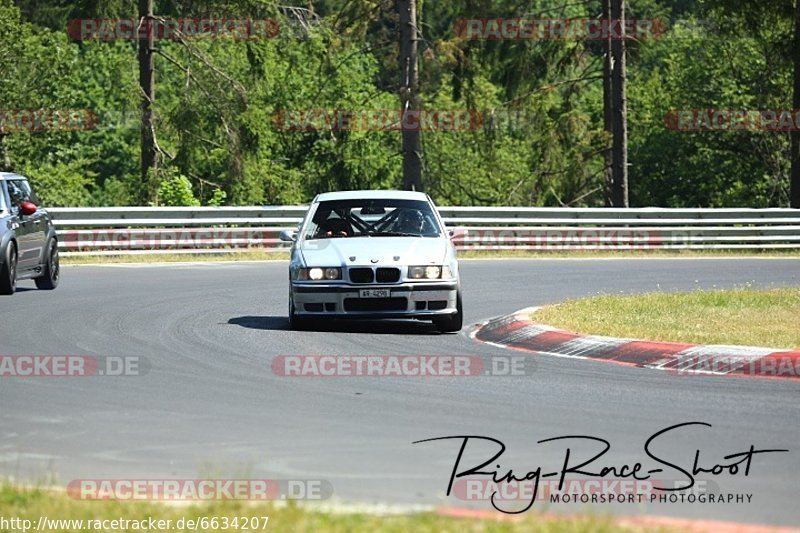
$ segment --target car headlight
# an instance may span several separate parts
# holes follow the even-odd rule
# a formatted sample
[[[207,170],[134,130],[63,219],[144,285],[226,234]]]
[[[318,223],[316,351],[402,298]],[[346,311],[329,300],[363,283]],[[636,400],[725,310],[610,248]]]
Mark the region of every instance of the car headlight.
[[[442,266],[410,266],[408,270],[408,277],[412,279],[440,279],[442,272]]]
[[[310,268],[302,268],[298,269],[297,280],[302,281],[312,281],[327,280],[329,281],[342,279],[342,273],[341,268],[335,267],[314,267]]]

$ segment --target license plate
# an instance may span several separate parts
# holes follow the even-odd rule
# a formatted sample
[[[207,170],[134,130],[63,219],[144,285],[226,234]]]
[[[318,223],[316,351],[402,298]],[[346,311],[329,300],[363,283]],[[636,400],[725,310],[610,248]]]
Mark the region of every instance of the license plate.
[[[359,298],[390,298],[390,289],[360,289],[359,292]]]

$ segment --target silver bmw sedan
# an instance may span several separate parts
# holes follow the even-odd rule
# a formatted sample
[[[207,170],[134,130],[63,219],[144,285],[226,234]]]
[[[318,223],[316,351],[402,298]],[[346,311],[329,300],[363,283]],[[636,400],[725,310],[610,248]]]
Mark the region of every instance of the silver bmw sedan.
[[[289,318],[292,329],[308,329],[316,320],[347,318],[403,318],[431,320],[441,332],[457,332],[462,328],[463,314],[460,282],[455,249],[431,198],[421,192],[372,190],[324,193],[314,199],[297,231],[281,232],[281,240],[293,241],[290,266]]]

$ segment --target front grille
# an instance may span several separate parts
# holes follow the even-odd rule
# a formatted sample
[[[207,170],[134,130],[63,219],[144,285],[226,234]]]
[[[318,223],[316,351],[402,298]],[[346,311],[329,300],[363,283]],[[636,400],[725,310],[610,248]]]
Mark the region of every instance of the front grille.
[[[399,281],[400,277],[400,270],[397,268],[377,268],[376,279],[378,283],[393,283]]]
[[[401,297],[393,297],[391,298],[366,298],[362,299],[356,298],[346,298],[344,301],[344,307],[345,311],[351,311],[355,312],[366,311],[405,311],[407,308],[407,298]]]
[[[350,268],[349,271],[350,281],[353,283],[372,283],[374,280],[374,271],[370,268]]]

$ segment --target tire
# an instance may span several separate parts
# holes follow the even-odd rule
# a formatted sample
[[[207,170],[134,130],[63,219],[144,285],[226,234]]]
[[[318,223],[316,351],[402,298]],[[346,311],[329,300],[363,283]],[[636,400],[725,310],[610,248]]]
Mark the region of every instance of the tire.
[[[34,280],[38,289],[45,290],[52,290],[57,287],[60,279],[60,268],[58,248],[57,243],[55,239],[51,239],[48,245],[45,263],[42,275]]]
[[[452,333],[459,332],[463,326],[463,308],[460,290],[457,294],[457,311],[455,314],[442,318],[438,318],[434,319],[434,324],[441,333]]]
[[[296,331],[301,331],[309,329],[312,325],[312,320],[308,318],[302,318],[298,316],[295,312],[293,301],[290,294],[289,301],[289,329]]]
[[[17,251],[15,243],[11,242],[7,245],[6,256],[0,268],[0,294],[5,295],[10,295],[14,294],[16,289],[18,257]]]

